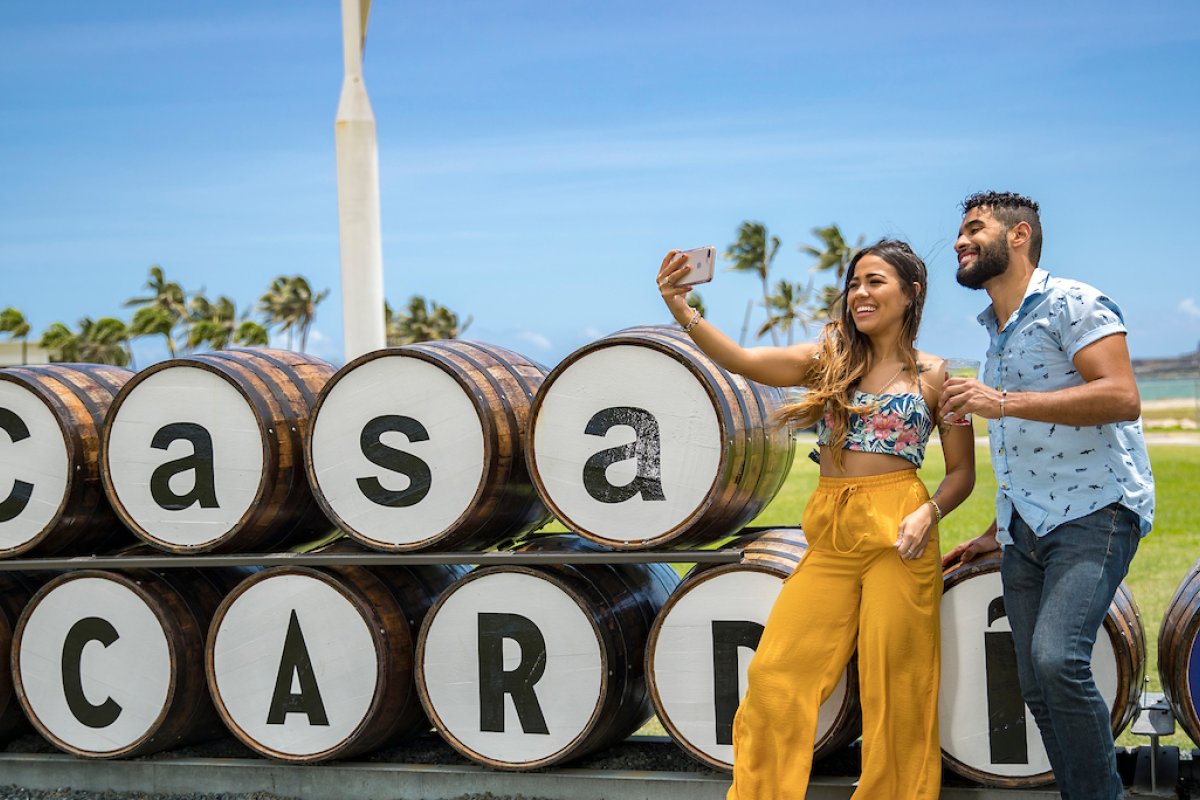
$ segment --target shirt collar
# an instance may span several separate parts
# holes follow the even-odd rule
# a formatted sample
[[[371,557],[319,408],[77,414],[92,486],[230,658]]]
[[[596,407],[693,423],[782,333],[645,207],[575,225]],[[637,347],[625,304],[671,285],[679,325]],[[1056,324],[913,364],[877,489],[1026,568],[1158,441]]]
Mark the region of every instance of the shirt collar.
[[[1039,267],[1035,269],[1031,275],[1021,303],[1015,313],[1019,313],[1031,299],[1039,297],[1047,291],[1048,282],[1051,274]],[[999,321],[996,317],[993,307],[990,303],[977,317],[977,322],[989,330],[999,330]]]

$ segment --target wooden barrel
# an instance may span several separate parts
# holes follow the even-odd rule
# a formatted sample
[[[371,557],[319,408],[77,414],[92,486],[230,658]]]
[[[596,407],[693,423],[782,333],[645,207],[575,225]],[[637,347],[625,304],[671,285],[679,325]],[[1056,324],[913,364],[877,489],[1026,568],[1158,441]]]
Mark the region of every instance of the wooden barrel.
[[[15,695],[11,670],[12,636],[21,614],[40,582],[35,576],[25,573],[5,572],[0,574],[0,743],[28,729],[28,724]]]
[[[477,568],[443,594],[425,619],[417,645],[417,685],[421,700],[437,730],[457,751],[478,762],[499,769],[529,769],[561,763],[620,741],[638,729],[652,713],[644,678],[644,649],[652,622],[679,579],[665,564],[546,565]],[[520,548],[525,551],[556,553],[600,550],[574,536],[540,536]]]
[[[465,567],[439,565],[418,567],[346,567],[328,568],[282,567],[266,569],[243,582],[226,598],[212,622],[206,654],[208,681],[217,708],[227,727],[244,743],[263,755],[289,762],[310,763],[360,754],[430,728],[413,686],[413,655],[417,629],[436,596],[467,571]],[[365,552],[359,544],[339,545],[322,552]]]
[[[79,570],[53,578],[35,594],[20,619],[14,636],[13,665],[17,694],[25,713],[39,733],[60,749],[78,756],[97,759],[137,756],[219,736],[223,730],[207,693],[202,659],[205,632],[224,589],[231,583],[228,570],[179,568],[156,572],[147,570],[117,571]]]
[[[103,490],[100,473],[100,432],[113,398],[135,373],[118,367],[89,364],[58,364],[0,369],[0,487],[12,489],[0,500],[0,558],[24,554],[49,555],[66,551],[79,555],[95,553],[124,538],[132,539],[113,512]]]
[[[371,352],[350,362],[330,380],[317,402],[307,446],[309,479],[323,511],[344,531],[370,548],[392,551],[480,549],[539,528],[551,518],[527,476],[523,446],[532,400],[547,373],[545,368],[512,351],[481,343],[450,339]]]
[[[732,720],[746,689],[746,671],[774,603],[786,579],[802,559],[807,547],[802,531],[798,527],[757,529],[742,537],[736,546],[744,552],[740,564],[697,565],[674,591],[654,623],[647,649],[647,679],[656,714],[672,738],[692,757],[712,768],[729,772],[733,767]],[[862,731],[856,659],[852,659],[830,697],[820,707],[814,757],[818,760],[852,743]]]
[[[270,349],[216,351],[162,362],[144,370],[126,384],[113,403],[103,434],[104,488],[123,522],[146,542],[174,553],[246,551],[269,548],[292,536],[312,536],[332,528],[312,496],[304,469],[303,442],[315,397],[334,370],[331,365],[312,356]]]
[[[725,537],[749,523],[778,492],[791,464],[794,448],[789,430],[772,423],[771,416],[784,400],[783,390],[753,383],[724,369],[703,354],[681,330],[664,327],[642,327],[622,331],[578,349],[551,372],[534,401],[527,451],[535,486],[555,514],[566,526],[591,540],[618,549],[691,546]]]
[[[1195,742],[1200,743],[1200,559],[1193,565],[1177,589],[1167,607],[1159,633],[1158,646],[1158,666],[1164,692],[1174,715],[1187,735]]]
[[[965,564],[955,564],[944,572],[944,593],[941,607],[942,651],[942,675],[940,699],[940,732],[944,764],[958,774],[986,785],[1011,788],[1041,785],[1054,780],[1034,719],[1021,698],[1011,634],[1004,608],[1000,574],[1001,554],[994,553]],[[1114,737],[1131,721],[1136,711],[1145,670],[1145,636],[1139,611],[1127,586],[1122,583],[1113,599],[1093,651],[1092,669],[1099,690],[1110,708]]]

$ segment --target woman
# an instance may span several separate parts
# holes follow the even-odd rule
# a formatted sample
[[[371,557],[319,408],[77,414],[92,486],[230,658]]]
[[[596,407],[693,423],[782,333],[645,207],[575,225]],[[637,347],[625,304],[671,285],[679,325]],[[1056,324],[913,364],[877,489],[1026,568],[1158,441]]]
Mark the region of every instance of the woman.
[[[942,360],[914,349],[926,290],[926,267],[906,243],[886,239],[860,251],[851,261],[843,290],[818,341],[783,347],[741,348],[686,304],[687,286],[675,285],[690,269],[679,250],[668,253],[657,276],[660,292],[675,318],[705,353],[726,368],[767,385],[808,387],[804,397],[781,411],[780,422],[817,427],[820,450],[820,483],[805,508],[802,525],[810,548],[780,592],[749,668],[748,687],[734,721],[734,779],[728,800],[806,796],[820,705],[833,691],[857,646],[863,721],[862,773],[854,798],[880,800],[939,797],[941,760],[937,720],[937,697],[940,674],[939,609],[942,583],[936,524],[968,496],[974,485],[974,447],[971,426],[939,423],[947,473],[931,498],[917,476],[945,378]]]

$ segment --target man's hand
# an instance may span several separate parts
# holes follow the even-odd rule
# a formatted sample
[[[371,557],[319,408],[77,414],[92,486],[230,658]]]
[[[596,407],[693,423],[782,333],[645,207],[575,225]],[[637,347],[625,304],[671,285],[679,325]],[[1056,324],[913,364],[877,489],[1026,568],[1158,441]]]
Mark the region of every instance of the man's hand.
[[[943,417],[950,412],[960,418],[968,413],[972,413],[987,419],[996,419],[1000,417],[1000,392],[974,378],[947,378],[944,384],[938,413]]]
[[[994,524],[988,531],[976,538],[963,543],[953,548],[944,555],[942,561],[943,568],[948,567],[961,560],[962,563],[968,563],[987,553],[998,550],[1000,546],[996,538],[996,532]]]

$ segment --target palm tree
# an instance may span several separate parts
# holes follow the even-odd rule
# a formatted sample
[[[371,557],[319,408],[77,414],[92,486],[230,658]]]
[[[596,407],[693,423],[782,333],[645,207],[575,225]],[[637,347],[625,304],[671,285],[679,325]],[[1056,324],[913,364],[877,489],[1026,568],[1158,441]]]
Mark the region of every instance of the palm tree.
[[[268,330],[277,326],[288,335],[288,350],[292,347],[294,321],[290,305],[287,279],[281,275],[273,280],[267,291],[260,296],[257,307],[263,321],[264,327]]]
[[[782,279],[777,283],[775,292],[768,299],[768,318],[755,335],[761,337],[769,330],[782,327],[786,332],[787,345],[793,344],[794,325],[798,324],[807,332],[811,318],[806,309],[811,297],[812,283],[805,287]]]
[[[469,317],[460,326],[458,315],[435,301],[428,301],[420,295],[412,295],[404,312],[397,313],[385,302],[386,341],[389,346],[395,346],[433,340],[454,339],[461,335],[469,326],[473,318]]]
[[[769,308],[769,270],[780,246],[780,241],[778,237],[768,235],[768,231],[764,223],[745,221],[739,228],[737,241],[730,245],[723,257],[734,262],[731,266],[731,270],[753,272],[759,276],[762,288],[762,300],[764,308]],[[771,334],[773,344],[778,345],[778,339],[774,326],[767,328]]]
[[[79,334],[73,331],[61,322],[55,322],[42,333],[39,344],[48,351],[52,362],[80,362],[80,339]]]
[[[192,297],[189,303],[186,343],[189,348],[195,348],[206,345],[215,350],[226,348],[233,338],[237,321],[236,308],[234,302],[226,296],[220,296],[214,304],[201,292]]]
[[[166,340],[169,353],[173,359],[176,355],[176,348],[174,338],[176,326],[186,318],[188,312],[185,293],[179,283],[166,281],[163,269],[158,265],[152,265],[149,272],[150,277],[144,287],[151,291],[148,296],[132,298],[125,303],[125,307],[140,306],[133,319],[129,331],[132,336],[153,335],[163,335]]]
[[[692,308],[698,310],[702,317],[706,315],[706,306],[699,292],[694,290],[687,295],[687,305]]]
[[[41,338],[41,346],[50,351],[52,356],[51,360],[57,362],[79,362],[126,366],[131,363],[131,352],[129,348],[130,331],[122,320],[106,316],[96,320],[84,316],[79,321],[78,333],[60,322],[55,323],[44,331]]]
[[[0,314],[0,332],[8,333],[10,338],[21,341],[21,365],[27,365],[27,338],[31,328],[24,316],[19,310],[13,307],[6,307]]]
[[[178,321],[169,311],[161,307],[153,305],[145,305],[137,310],[134,315],[129,328],[129,334],[134,337],[150,335],[161,335],[165,338],[171,359],[176,357],[177,352],[174,339],[174,331]]]
[[[834,282],[821,288],[818,303],[812,314],[812,319],[828,319],[830,310],[841,291],[846,272],[851,261],[864,244],[865,237],[860,234],[854,246],[850,248],[836,223],[823,228],[819,227],[812,230],[812,234],[818,238],[821,246],[803,245],[801,251],[817,259],[811,270],[815,272],[833,272]]]
[[[289,350],[293,347],[295,333],[299,331],[301,352],[305,351],[309,331],[315,318],[316,306],[328,297],[330,290],[325,290],[315,295],[306,278],[298,275],[293,277],[278,276],[259,300],[259,310],[268,328],[278,325],[282,331],[287,333]]]
[[[269,335],[267,329],[252,320],[243,320],[232,335],[234,343],[250,347],[257,346],[265,346],[269,344]]]
[[[81,336],[84,344],[83,351],[84,360],[92,363],[109,364],[117,366],[126,366],[132,361],[129,347],[130,333],[126,325],[122,320],[111,317],[103,317],[94,321],[86,317],[80,320]]]

